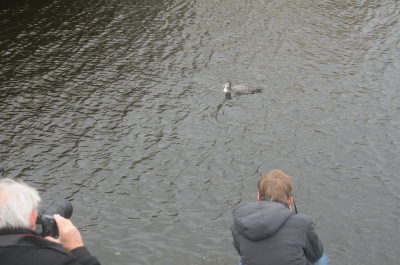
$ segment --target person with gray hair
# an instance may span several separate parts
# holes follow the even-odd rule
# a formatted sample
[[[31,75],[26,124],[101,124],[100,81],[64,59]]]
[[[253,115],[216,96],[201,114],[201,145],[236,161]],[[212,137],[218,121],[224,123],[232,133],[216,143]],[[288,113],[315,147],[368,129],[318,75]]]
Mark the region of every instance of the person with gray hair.
[[[40,197],[37,190],[21,181],[19,182],[5,178],[0,180],[0,260],[2,265],[31,265],[35,264],[48,265],[101,265],[96,257],[92,256],[88,250],[84,245],[79,230],[73,225],[71,221],[57,214],[53,215],[59,229],[59,237],[56,239],[49,236],[44,238],[35,231],[36,221],[38,215],[37,208],[40,201]]]

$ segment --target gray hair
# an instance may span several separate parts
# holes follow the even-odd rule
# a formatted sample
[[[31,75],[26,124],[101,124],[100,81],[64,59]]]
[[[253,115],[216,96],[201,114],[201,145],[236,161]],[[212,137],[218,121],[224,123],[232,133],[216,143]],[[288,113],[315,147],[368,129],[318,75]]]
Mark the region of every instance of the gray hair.
[[[0,180],[0,229],[5,228],[31,228],[30,219],[33,211],[37,208],[40,201],[41,200],[37,190],[21,181],[18,182],[10,179],[5,178]]]

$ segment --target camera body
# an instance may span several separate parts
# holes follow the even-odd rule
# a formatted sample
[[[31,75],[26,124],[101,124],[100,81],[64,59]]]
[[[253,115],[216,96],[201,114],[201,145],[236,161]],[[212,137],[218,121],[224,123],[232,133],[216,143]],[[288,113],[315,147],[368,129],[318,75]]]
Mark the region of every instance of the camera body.
[[[61,198],[57,198],[59,199],[55,199],[47,209],[38,210],[38,215],[36,221],[36,225],[35,229],[37,233],[39,233],[42,237],[51,236],[57,238],[59,234],[58,226],[54,218],[54,214],[58,214],[68,219],[71,217],[73,211],[72,204],[68,200]]]
[[[49,236],[53,236],[51,237],[57,238],[59,234],[58,229],[57,223],[54,219],[53,215],[49,215],[43,214],[43,210],[38,210],[38,215],[36,221],[36,225],[35,229],[40,235],[44,237]]]

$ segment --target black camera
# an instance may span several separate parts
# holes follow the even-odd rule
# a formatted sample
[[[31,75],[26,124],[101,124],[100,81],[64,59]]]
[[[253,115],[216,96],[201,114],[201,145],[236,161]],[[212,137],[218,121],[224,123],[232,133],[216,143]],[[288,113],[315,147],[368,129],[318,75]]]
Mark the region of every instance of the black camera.
[[[54,219],[54,214],[58,214],[67,219],[71,217],[73,210],[72,204],[68,200],[61,198],[59,198],[54,200],[48,208],[44,210],[38,210],[38,215],[36,221],[36,232],[40,234],[40,235],[44,237],[49,236],[56,238],[58,237],[59,233],[56,221]]]

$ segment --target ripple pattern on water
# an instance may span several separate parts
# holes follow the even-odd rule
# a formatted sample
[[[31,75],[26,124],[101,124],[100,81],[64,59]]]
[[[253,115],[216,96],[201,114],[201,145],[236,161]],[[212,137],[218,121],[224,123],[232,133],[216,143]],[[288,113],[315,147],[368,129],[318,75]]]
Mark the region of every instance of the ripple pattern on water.
[[[396,234],[400,212],[397,205],[400,198],[397,161],[399,154],[399,94],[400,42],[399,3],[394,1],[361,1],[349,3],[326,1],[163,1],[139,1],[65,2],[63,1],[17,2],[0,9],[0,97],[1,141],[0,160],[7,168],[7,177],[20,178],[39,189],[45,205],[58,196],[70,198],[75,208],[72,220],[81,230],[88,248],[106,264],[208,264],[237,262],[238,256],[232,246],[229,226],[232,221],[231,210],[238,202],[255,200],[258,177],[266,171],[279,167],[292,176],[295,184],[294,193],[299,210],[313,217],[331,262],[341,264],[361,262],[365,264],[396,263],[400,237]],[[229,78],[235,83],[252,83],[268,87],[261,94],[224,98],[221,86]]]

